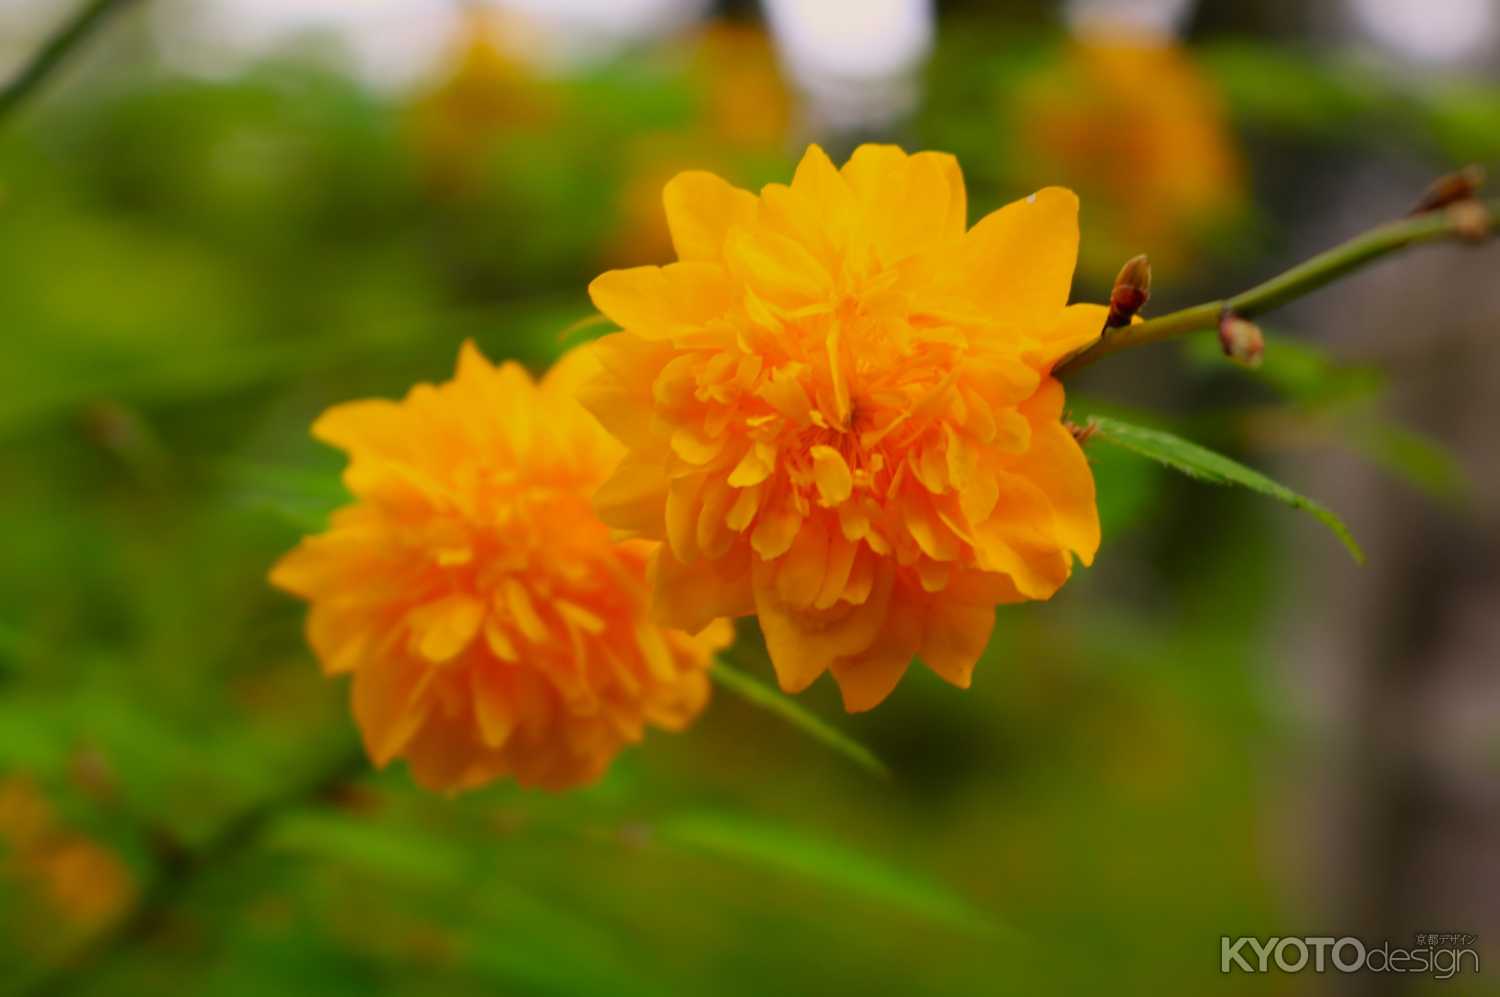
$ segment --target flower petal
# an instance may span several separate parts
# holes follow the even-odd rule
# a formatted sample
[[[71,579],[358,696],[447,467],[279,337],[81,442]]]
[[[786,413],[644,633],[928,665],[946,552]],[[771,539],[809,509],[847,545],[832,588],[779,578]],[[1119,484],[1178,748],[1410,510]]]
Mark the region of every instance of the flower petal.
[[[887,565],[877,568],[874,587],[867,598],[858,605],[841,603],[829,611],[810,610],[785,604],[776,590],[774,564],[756,560],[753,569],[755,606],[766,645],[782,689],[790,693],[801,692],[837,659],[859,654],[869,648],[882,627],[891,598],[895,574]]]
[[[1069,190],[1051,186],[989,214],[965,235],[958,263],[965,297],[983,313],[1004,318],[1011,326],[1028,330],[1054,327],[1062,309],[1067,305],[1079,245],[1078,198]]]
[[[732,304],[734,289],[721,266],[702,262],[683,262],[661,267],[648,266],[609,271],[599,276],[590,284],[589,295],[598,309],[623,329],[649,340],[686,335],[700,330],[703,326],[724,314]]]
[[[377,767],[382,767],[402,752],[423,722],[430,700],[421,693],[434,674],[429,667],[403,656],[373,659],[354,674],[351,697],[353,712],[370,758]]]
[[[1103,305],[1089,304],[1074,304],[1064,308],[1057,322],[1051,327],[1041,331],[1035,336],[1036,344],[1028,353],[1028,359],[1041,364],[1045,370],[1050,370],[1052,365],[1069,354],[1097,340],[1102,333],[1109,314],[1109,308]]]
[[[813,461],[814,480],[823,504],[830,507],[840,504],[849,498],[852,492],[852,474],[842,455],[834,448],[824,445],[813,445],[809,451]]]
[[[1075,552],[1085,565],[1091,565],[1101,540],[1095,484],[1087,459],[1077,441],[1052,413],[1061,406],[1062,386],[1049,378],[1035,399],[1022,409],[1030,416],[1039,412],[1041,417],[1033,419],[1032,446],[1013,468],[1034,484],[1045,496],[1053,512],[1057,544]]]
[[[743,547],[719,561],[697,560],[687,564],[680,562],[664,544],[653,556],[650,567],[653,590],[653,614],[658,623],[695,634],[718,618],[730,618],[747,615],[754,611],[748,558]]]
[[[663,192],[663,201],[674,247],[681,261],[718,261],[722,259],[725,238],[733,225],[749,223],[756,209],[756,197],[749,192],[735,187],[713,174],[703,171],[687,171],[679,174],[668,182]]]
[[[913,606],[893,606],[879,635],[865,653],[835,660],[830,669],[839,687],[846,711],[853,713],[872,709],[886,699],[903,677],[916,653],[921,633],[921,622]]]

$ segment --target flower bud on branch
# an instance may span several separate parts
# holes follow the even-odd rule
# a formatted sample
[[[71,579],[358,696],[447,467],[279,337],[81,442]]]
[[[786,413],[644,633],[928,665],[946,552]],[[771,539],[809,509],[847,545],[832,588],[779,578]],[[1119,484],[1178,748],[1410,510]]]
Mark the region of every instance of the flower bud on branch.
[[[1413,217],[1473,199],[1484,185],[1486,178],[1485,170],[1477,164],[1470,164],[1457,171],[1440,177],[1429,186],[1409,213]]]
[[[1457,236],[1466,241],[1476,243],[1485,241],[1493,230],[1493,214],[1484,202],[1472,198],[1457,202],[1447,207],[1445,213]]]
[[[1109,311],[1105,326],[1106,329],[1122,328],[1129,325],[1134,317],[1150,298],[1151,268],[1147,256],[1139,255],[1126,262],[1117,275],[1109,302]]]
[[[1264,349],[1264,339],[1260,328],[1253,323],[1239,317],[1231,311],[1226,310],[1221,317],[1218,329],[1219,340],[1225,356],[1238,363],[1249,368],[1254,368],[1260,365]]]

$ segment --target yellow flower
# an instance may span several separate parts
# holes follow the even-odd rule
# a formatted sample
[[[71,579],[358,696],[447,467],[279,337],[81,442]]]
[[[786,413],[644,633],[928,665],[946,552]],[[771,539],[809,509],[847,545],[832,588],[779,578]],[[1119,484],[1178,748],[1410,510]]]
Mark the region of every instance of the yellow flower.
[[[371,757],[378,766],[403,756],[417,781],[434,790],[458,791],[510,774],[523,784],[558,789],[598,779],[624,744],[641,740],[645,725],[682,729],[707,702],[710,655],[732,637],[728,622],[704,620],[695,636],[661,628],[649,620],[646,568],[652,545],[641,541],[615,542],[590,507],[590,494],[615,466],[620,448],[572,398],[578,381],[597,369],[587,348],[565,356],[539,386],[514,362],[492,367],[470,343],[460,353],[456,377],[440,385],[417,385],[402,402],[371,400],[334,406],[317,421],[313,433],[350,454],[344,481],[357,500],[335,513],[329,531],[303,540],[271,573],[272,583],[311,602],[307,636],[328,674],[353,673],[352,707]]]
[[[468,193],[483,181],[490,157],[496,155],[497,140],[518,132],[537,132],[559,116],[559,97],[532,68],[511,54],[522,47],[514,38],[527,32],[524,23],[477,7],[466,12],[438,85],[413,101],[407,123],[411,140],[428,182],[444,193]]]
[[[712,167],[726,171],[743,170],[746,160],[783,157],[794,110],[794,96],[779,68],[773,44],[763,29],[723,20],[711,22],[685,43],[684,83],[698,102],[692,122],[682,130],[645,132],[623,152],[624,175],[616,205],[618,219],[602,250],[605,266],[655,262],[671,257],[672,243],[662,216],[660,198],[663,185],[683,169]]]
[[[1205,236],[1234,216],[1243,204],[1243,168],[1219,93],[1183,50],[1167,41],[1146,39],[1080,40],[1071,45],[1062,58],[1023,86],[1017,99],[1022,160],[1033,175],[1059,179],[1081,190],[1096,213],[1084,254],[1090,270],[1105,278],[1126,258],[1145,251],[1159,268],[1181,266]]]
[[[1077,445],[1060,421],[1064,391],[1048,373],[1054,361],[1098,335],[1107,314],[1103,306],[1067,304],[1078,240],[1077,201],[1071,192],[1051,187],[993,213],[966,231],[966,194],[953,157],[866,144],[839,171],[816,145],[808,150],[790,185],[770,184],[757,197],[702,171],[680,174],[663,195],[679,263],[607,272],[589,288],[597,307],[625,330],[598,342],[603,371],[579,396],[626,446],[629,453],[595,499],[603,520],[633,535],[667,541],[654,565],[658,613],[670,625],[692,629],[716,617],[757,613],[783,689],[797,692],[831,669],[849,710],[869,709],[889,695],[914,655],[955,685],[965,686],[991,632],[997,603],[1049,598],[1070,575],[1072,551],[1088,563],[1099,541],[1092,475]]]
[[[750,25],[718,20],[704,27],[690,44],[690,81],[703,102],[701,128],[724,146],[748,150],[781,149],[790,128],[794,104],[792,93],[782,74],[772,42],[764,31]]]
[[[93,929],[117,917],[134,899],[137,887],[130,873],[113,851],[66,826],[59,820],[51,801],[25,776],[9,776],[0,781],[0,872],[31,888],[72,926]]]

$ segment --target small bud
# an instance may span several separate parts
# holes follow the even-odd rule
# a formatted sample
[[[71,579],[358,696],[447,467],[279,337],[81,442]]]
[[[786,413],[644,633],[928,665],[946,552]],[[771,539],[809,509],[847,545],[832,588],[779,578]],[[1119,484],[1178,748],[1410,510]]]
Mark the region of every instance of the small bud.
[[[1081,446],[1087,443],[1097,431],[1098,427],[1097,421],[1091,418],[1081,425],[1067,418],[1063,422],[1064,427],[1068,430],[1077,443]]]
[[[1106,321],[1106,328],[1119,328],[1129,325],[1133,317],[1149,301],[1151,282],[1151,267],[1146,255],[1138,255],[1125,263],[1117,277],[1111,294],[1109,315]]]
[[[1472,164],[1439,178],[1428,187],[1409,214],[1417,215],[1440,209],[1473,198],[1483,185],[1486,178],[1485,170],[1477,164]]]
[[[1484,203],[1476,199],[1466,199],[1446,207],[1446,215],[1455,232],[1460,238],[1472,242],[1482,242],[1490,235],[1493,223],[1490,211]]]
[[[1257,325],[1226,311],[1221,318],[1219,326],[1219,338],[1224,354],[1232,360],[1246,367],[1254,368],[1259,366],[1264,349],[1264,340],[1262,332]]]

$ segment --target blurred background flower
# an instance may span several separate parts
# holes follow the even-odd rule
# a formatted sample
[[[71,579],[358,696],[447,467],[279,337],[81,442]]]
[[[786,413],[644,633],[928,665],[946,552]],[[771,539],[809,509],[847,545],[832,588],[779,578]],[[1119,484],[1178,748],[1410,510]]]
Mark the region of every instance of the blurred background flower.
[[[1056,181],[1075,188],[1090,209],[1082,247],[1082,263],[1100,282],[1129,257],[1146,252],[1160,273],[1178,279],[1185,266],[1204,252],[1214,252],[1214,237],[1233,240],[1227,226],[1245,207],[1244,165],[1229,129],[1226,110],[1216,87],[1194,64],[1191,56],[1166,37],[1137,36],[1124,28],[1097,25],[1057,54],[1056,60],[1002,99],[1014,102],[1017,154],[1029,187]]]

